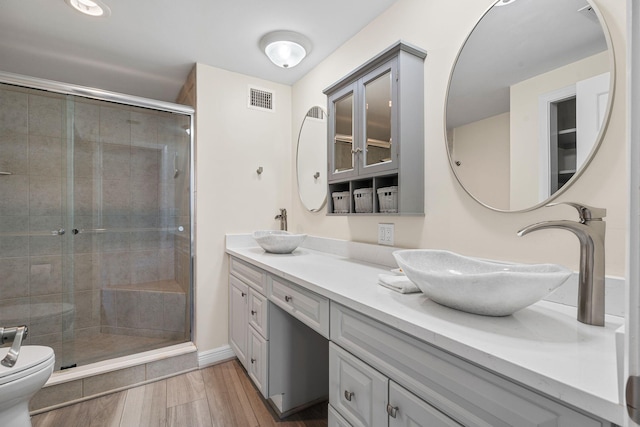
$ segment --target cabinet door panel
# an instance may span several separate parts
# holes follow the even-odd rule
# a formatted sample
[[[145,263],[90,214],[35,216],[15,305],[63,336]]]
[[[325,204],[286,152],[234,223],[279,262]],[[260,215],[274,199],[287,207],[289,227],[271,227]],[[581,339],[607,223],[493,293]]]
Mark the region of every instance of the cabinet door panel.
[[[362,154],[359,158],[359,174],[364,175],[398,169],[397,155],[398,147],[397,126],[397,90],[396,86],[397,62],[392,60],[364,76],[362,80],[363,102],[363,149]]]
[[[357,166],[356,162],[357,158],[356,148],[359,148],[357,142],[358,138],[357,134],[358,130],[355,125],[356,117],[355,119],[357,98],[356,85],[352,84],[333,94],[329,99],[329,139],[328,143],[329,175],[329,181],[351,177],[357,175]]]
[[[248,298],[249,287],[240,280],[233,276],[229,276],[229,281],[230,285],[229,290],[229,308],[230,312],[229,323],[229,337],[230,345],[241,362],[246,368],[247,332],[248,326],[247,322]]]
[[[460,427],[461,425],[408,391],[392,381],[389,381],[389,427]]]
[[[265,398],[268,397],[267,383],[267,366],[268,342],[259,334],[253,328],[249,327],[249,344],[247,362],[247,370],[250,377]]]
[[[266,339],[268,339],[268,332],[267,323],[268,319],[267,304],[267,299],[263,296],[251,288],[249,291],[249,325],[251,326]]]
[[[387,422],[386,408],[387,404],[387,387],[388,379],[383,375],[332,343],[331,342],[329,358],[330,383],[329,387],[330,403],[344,418],[354,426],[361,427],[387,427]]]
[[[328,427],[353,427],[329,404],[328,409]]]

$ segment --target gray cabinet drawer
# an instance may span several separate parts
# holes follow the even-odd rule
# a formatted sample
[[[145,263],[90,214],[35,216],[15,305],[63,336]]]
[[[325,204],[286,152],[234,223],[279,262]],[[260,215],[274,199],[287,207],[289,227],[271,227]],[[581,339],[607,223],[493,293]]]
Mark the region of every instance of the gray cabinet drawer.
[[[329,402],[353,427],[387,427],[387,396],[388,378],[334,344],[330,342],[329,353]]]
[[[384,375],[394,380],[423,400],[465,426],[501,427],[514,426],[543,426],[574,427],[611,426],[608,422],[590,417],[539,394],[533,392],[430,345],[338,304],[331,304],[331,340],[376,369]]]
[[[287,281],[272,276],[268,276],[269,300],[325,337],[329,338],[329,300],[322,296]]]
[[[267,340],[269,339],[268,334],[268,329],[267,325],[268,319],[267,298],[253,289],[249,289],[249,298],[248,302],[249,318],[249,325],[250,325]]]
[[[263,271],[243,261],[233,257],[230,257],[230,273],[243,281],[264,295],[266,295],[266,273]]]

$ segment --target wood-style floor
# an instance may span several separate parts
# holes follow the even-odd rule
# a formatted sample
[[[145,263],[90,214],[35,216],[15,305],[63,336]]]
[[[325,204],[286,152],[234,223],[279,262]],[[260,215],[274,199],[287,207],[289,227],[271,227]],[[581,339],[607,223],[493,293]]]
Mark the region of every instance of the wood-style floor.
[[[33,427],[143,427],[150,426],[175,427],[245,427],[268,426],[297,427],[327,427],[327,403],[321,403],[284,420],[279,420],[251,382],[242,366],[235,359],[217,365],[127,390],[86,401],[37,415],[32,418]]]

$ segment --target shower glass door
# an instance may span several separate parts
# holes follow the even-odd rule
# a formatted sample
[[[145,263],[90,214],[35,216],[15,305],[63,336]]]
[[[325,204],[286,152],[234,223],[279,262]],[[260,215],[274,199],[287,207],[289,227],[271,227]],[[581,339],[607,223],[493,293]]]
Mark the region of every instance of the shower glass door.
[[[56,353],[56,369],[62,369],[154,349],[190,340],[191,249],[190,214],[190,115],[162,111],[3,84],[0,88],[0,269],[0,325],[27,324],[29,329],[28,343],[52,346]]]

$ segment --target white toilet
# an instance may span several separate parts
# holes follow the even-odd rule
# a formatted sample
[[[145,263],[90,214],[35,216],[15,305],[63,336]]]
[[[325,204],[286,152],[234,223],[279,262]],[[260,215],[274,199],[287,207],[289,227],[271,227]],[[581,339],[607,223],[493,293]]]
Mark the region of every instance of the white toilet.
[[[31,424],[28,405],[30,400],[46,383],[53,371],[55,359],[53,350],[47,346],[21,346],[16,364],[10,368],[0,365],[0,427],[30,427]],[[9,350],[8,348],[0,348],[0,360],[4,358]]]

